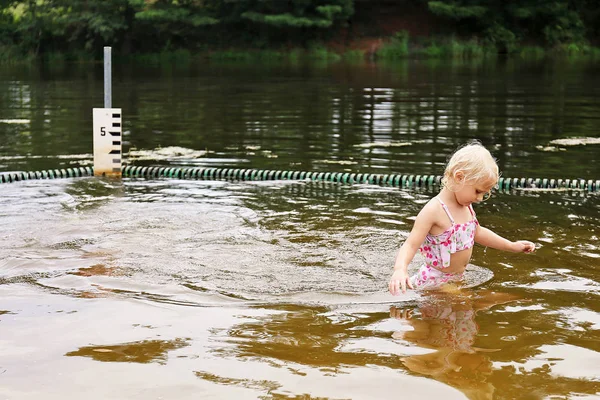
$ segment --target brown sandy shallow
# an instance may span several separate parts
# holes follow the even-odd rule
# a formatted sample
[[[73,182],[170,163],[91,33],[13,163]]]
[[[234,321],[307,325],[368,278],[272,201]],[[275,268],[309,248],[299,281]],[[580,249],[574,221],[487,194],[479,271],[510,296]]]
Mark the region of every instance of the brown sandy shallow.
[[[228,398],[244,399],[290,397],[305,395],[309,398],[389,398],[411,393],[427,398],[442,396],[446,399],[465,398],[458,390],[431,379],[410,375],[401,368],[400,356],[428,350],[411,349],[388,340],[372,342],[370,352],[381,350],[387,360],[378,366],[361,359],[361,354],[351,349],[349,337],[323,343],[316,336],[311,350],[314,356],[307,356],[305,343],[298,343],[299,355],[293,350],[278,357],[276,352],[252,351],[262,346],[273,347],[279,342],[288,346],[291,340],[304,341],[309,333],[278,337],[267,333],[257,334],[256,326],[273,323],[290,311],[289,307],[249,307],[241,305],[193,307],[152,301],[113,294],[109,297],[89,298],[53,295],[24,284],[0,285],[3,312],[0,316],[0,398],[15,399],[48,399],[85,398],[89,399]],[[292,313],[309,314],[317,312],[327,314],[324,310],[296,306]]]

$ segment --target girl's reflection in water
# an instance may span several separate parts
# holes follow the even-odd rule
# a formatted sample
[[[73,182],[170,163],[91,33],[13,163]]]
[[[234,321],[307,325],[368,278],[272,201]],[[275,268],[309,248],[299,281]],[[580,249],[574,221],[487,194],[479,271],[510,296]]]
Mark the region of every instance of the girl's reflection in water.
[[[426,292],[418,304],[418,311],[421,315],[420,319],[413,318],[413,310],[393,307],[389,310],[391,317],[406,320],[412,327],[413,331],[400,331],[393,334],[393,338],[406,340],[421,347],[436,350],[427,354],[411,355],[401,359],[404,365],[413,372],[432,377],[437,380],[448,384],[462,391],[469,399],[493,399],[494,386],[486,380],[492,372],[492,362],[486,354],[500,349],[484,349],[473,346],[479,329],[474,317],[478,311],[488,309],[496,305],[518,300],[518,297],[509,294],[486,291],[471,291],[463,289],[459,290]]]

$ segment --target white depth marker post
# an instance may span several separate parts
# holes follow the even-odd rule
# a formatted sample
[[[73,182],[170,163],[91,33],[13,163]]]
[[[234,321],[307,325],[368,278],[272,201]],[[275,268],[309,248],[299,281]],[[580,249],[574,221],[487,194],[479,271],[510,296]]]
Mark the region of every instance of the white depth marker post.
[[[106,176],[121,177],[122,139],[122,118],[121,109],[117,108],[111,108],[112,104],[111,95],[112,88],[111,67],[111,47],[104,47],[104,108],[93,108],[93,136],[94,158],[94,176]]]

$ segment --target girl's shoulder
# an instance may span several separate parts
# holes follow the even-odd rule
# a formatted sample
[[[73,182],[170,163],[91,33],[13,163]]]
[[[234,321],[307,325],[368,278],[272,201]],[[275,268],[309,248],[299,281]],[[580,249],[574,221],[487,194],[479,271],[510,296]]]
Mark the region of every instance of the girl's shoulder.
[[[438,222],[444,219],[445,213],[443,209],[442,205],[437,197],[433,197],[433,198],[429,200],[421,210],[419,214],[423,216],[424,218],[428,220],[433,224],[438,224]]]

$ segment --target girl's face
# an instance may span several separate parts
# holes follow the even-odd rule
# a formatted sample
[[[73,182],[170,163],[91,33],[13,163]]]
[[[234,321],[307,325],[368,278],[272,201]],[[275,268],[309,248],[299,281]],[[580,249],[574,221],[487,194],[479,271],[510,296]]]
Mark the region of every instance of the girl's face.
[[[497,180],[493,179],[476,180],[464,181],[464,176],[456,176],[459,189],[454,193],[457,201],[460,205],[467,206],[485,200],[490,196],[492,188],[497,184]]]

